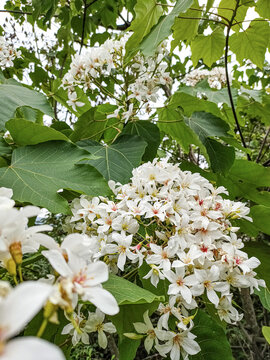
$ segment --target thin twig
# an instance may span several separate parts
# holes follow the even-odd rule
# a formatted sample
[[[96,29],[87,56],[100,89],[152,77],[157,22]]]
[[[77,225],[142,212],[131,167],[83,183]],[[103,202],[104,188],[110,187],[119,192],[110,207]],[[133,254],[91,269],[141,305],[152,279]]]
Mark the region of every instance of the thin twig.
[[[229,98],[232,109],[232,110],[236,125],[238,131],[243,145],[243,147],[247,149],[247,146],[241,130],[239,122],[237,116],[233,100],[230,83],[228,67],[228,61],[229,41],[230,31],[238,8],[240,0],[237,0],[235,8],[230,21],[227,28],[226,40],[225,51],[225,69],[227,86]],[[248,153],[247,153],[247,157],[250,162],[251,158]]]
[[[266,133],[260,148],[259,153],[257,157],[256,162],[257,164],[260,161],[263,149],[266,143],[268,135],[269,135],[270,131],[270,127],[269,127]]]

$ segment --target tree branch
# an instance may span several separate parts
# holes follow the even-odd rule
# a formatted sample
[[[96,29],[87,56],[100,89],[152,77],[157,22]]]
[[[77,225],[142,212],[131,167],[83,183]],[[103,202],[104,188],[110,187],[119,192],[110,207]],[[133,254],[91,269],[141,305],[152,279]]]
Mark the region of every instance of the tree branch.
[[[269,127],[264,138],[260,148],[259,153],[257,157],[256,162],[257,164],[260,161],[263,149],[266,143],[268,135],[269,135],[270,131],[270,127]]]
[[[228,67],[228,61],[229,41],[230,32],[239,4],[240,0],[237,0],[236,6],[232,15],[232,17],[228,24],[226,37],[225,54],[225,69],[227,86],[229,98],[232,109],[233,114],[237,129],[239,133],[243,147],[247,149],[247,146],[241,130],[239,122],[237,116],[233,100],[230,83]],[[251,158],[249,154],[247,154],[247,157],[250,162]]]

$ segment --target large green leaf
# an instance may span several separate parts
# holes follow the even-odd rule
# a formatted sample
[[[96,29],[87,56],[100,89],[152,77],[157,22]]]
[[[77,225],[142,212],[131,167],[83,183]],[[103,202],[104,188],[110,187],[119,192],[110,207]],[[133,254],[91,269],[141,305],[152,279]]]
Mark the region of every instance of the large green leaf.
[[[226,174],[228,171],[232,166],[235,159],[235,151],[233,147],[228,146],[224,145],[219,142],[215,140],[210,138],[206,138],[204,141],[204,144],[206,148],[212,168],[214,172]]]
[[[122,132],[122,134],[138,135],[140,137],[147,143],[147,148],[146,146],[145,152],[142,159],[145,161],[152,161],[156,155],[158,147],[159,147],[160,143],[160,132],[158,127],[154,124],[144,120],[141,120],[137,121],[129,122],[124,128]]]
[[[262,21],[258,22],[254,20],[250,24],[249,28],[245,31],[233,34],[230,38],[230,48],[236,55],[237,60],[242,64],[244,59],[248,59],[252,61],[256,65],[261,68],[263,67],[264,63],[266,50],[268,46],[269,38],[269,26],[268,22]]]
[[[170,107],[175,108],[181,107],[184,111],[185,116],[190,116],[193,112],[204,111],[212,114],[218,117],[222,117],[222,114],[216,103],[203,99],[199,99],[197,96],[197,91],[195,96],[194,97],[195,93],[192,94],[186,93],[187,87],[180,87],[178,91],[171,97],[169,104]]]
[[[84,139],[89,139],[99,141],[102,135],[106,128],[108,122],[107,117],[105,112],[101,112],[101,107],[92,108],[79,117],[79,118],[74,125],[74,131],[69,138],[74,142]],[[106,107],[108,112],[112,112],[116,109],[116,105],[104,104],[102,108]]]
[[[173,36],[174,40],[172,42],[172,49],[179,45],[182,40],[187,40],[188,44],[196,35],[198,30],[199,22],[199,18],[201,15],[201,8],[199,7],[198,0],[195,0],[193,6],[192,4],[192,9],[188,9],[185,13],[181,13],[178,18],[177,16],[174,23],[174,24],[172,28],[173,32]],[[194,18],[194,20],[190,20],[190,18]],[[198,10],[193,10],[194,8]],[[186,17],[187,19],[184,18]]]
[[[140,43],[145,36],[149,33],[151,29],[158,21],[163,12],[162,6],[158,5],[155,0],[138,0],[134,8],[136,16],[132,23],[131,27],[128,29],[134,32],[126,44],[126,54],[127,60],[131,58],[137,51]]]
[[[193,0],[177,0],[174,7],[168,15],[161,17],[159,21],[156,25],[142,42],[140,48],[145,56],[150,56],[154,54],[158,45],[170,35],[172,26],[173,26],[175,19],[179,14],[184,12],[189,9],[193,2]]]
[[[251,215],[252,215],[255,226],[261,230],[259,231],[261,231],[269,235],[270,235],[270,220],[269,222],[270,216],[270,207],[267,207],[263,205],[256,205],[251,208]]]
[[[262,18],[266,18],[270,19],[270,4],[269,0],[258,0],[256,4],[256,11]]]
[[[133,168],[137,167],[140,163],[146,147],[147,143],[137,136],[130,136],[124,135],[116,142],[111,145],[103,145],[86,140],[81,141],[76,144],[88,151],[94,157],[82,162],[87,163],[93,166],[108,180],[112,180],[117,181],[123,184],[129,181]]]
[[[189,148],[191,144],[196,145],[203,149],[204,147],[197,135],[188,127],[184,121],[183,116],[180,111],[169,106],[166,106],[158,110],[159,120],[158,125],[160,130],[164,131],[164,133],[169,135],[179,143],[185,152],[189,152]]]
[[[6,124],[6,128],[10,133],[14,141],[19,145],[33,145],[44,142],[52,140],[59,140],[70,141],[65,135],[58,131],[52,128],[31,122],[24,119],[19,119],[17,118],[9,120]]]
[[[191,58],[194,66],[196,66],[200,58],[202,58],[204,63],[208,66],[211,67],[213,63],[222,57],[225,44],[225,38],[223,30],[217,27],[210,35],[205,36],[201,34],[199,35],[192,41],[191,46],[192,55]]]
[[[236,3],[235,0],[221,0],[220,5],[219,3],[218,13],[219,15],[224,17],[228,20],[230,21],[236,7]],[[235,31],[239,31],[242,27],[242,22],[245,18],[248,7],[242,5],[238,7],[234,17],[233,24],[233,30]]]
[[[196,355],[192,357],[192,359],[201,360],[233,360],[233,358],[230,346],[223,328],[214,320],[203,311],[200,309],[194,319],[194,326],[192,330],[192,333],[197,336],[196,340],[201,347],[201,351]]]
[[[118,305],[138,304],[151,303],[155,301],[164,301],[164,296],[158,296],[151,292],[142,288],[131,282],[121,277],[111,274],[109,280],[102,286],[111,293],[116,298]]]
[[[13,85],[9,84],[0,84],[0,105],[1,109],[0,116],[0,130],[4,130],[5,126],[5,122],[12,118],[17,108],[24,106],[28,106],[32,108],[40,110],[43,113],[52,117],[55,117],[51,107],[49,103],[44,95],[35,91],[22,86]]]
[[[189,117],[185,117],[185,122],[198,136],[203,143],[207,137],[215,136],[219,137],[226,136],[230,128],[228,124],[220,118],[206,112],[195,112]]]
[[[69,213],[69,209],[67,201],[58,194],[59,189],[69,189],[90,195],[109,195],[110,191],[105,180],[96,169],[88,165],[76,165],[80,160],[89,156],[89,153],[67,142],[57,141],[54,141],[32,146],[20,147],[13,151],[11,165],[5,168],[0,168],[0,186],[11,187],[14,193],[13,198],[18,201],[31,203],[46,208],[54,213]]]
[[[250,257],[254,256],[258,258],[259,259],[261,263],[259,267],[255,269],[256,273],[257,273],[259,278],[265,280],[267,287],[270,288],[270,260],[269,262],[270,256],[270,246],[269,246],[265,244],[261,241],[249,241],[245,243],[245,246],[243,250],[247,252],[249,256]]]

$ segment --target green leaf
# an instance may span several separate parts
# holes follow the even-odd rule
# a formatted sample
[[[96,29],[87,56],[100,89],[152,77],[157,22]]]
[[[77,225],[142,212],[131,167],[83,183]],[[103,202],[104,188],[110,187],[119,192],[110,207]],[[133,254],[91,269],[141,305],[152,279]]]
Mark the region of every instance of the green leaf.
[[[231,106],[227,88],[224,88],[220,90],[214,89],[209,87],[208,80],[206,79],[197,84],[197,85],[193,87],[191,86],[182,86],[179,90],[179,91],[184,92],[193,96],[202,98],[202,95],[207,98],[207,100],[218,105],[224,103],[225,103],[229,106]],[[233,101],[236,102],[238,97],[238,90],[232,87],[231,92],[232,90]]]
[[[270,215],[270,207],[267,207],[263,205],[256,205],[251,208],[251,213],[254,223],[255,226],[261,230],[259,231],[261,231],[269,235],[270,235],[270,221],[269,223]]]
[[[258,14],[263,18],[267,18],[270,19],[270,4],[269,0],[258,0],[258,1],[255,6],[255,9]]]
[[[258,187],[270,187],[270,168],[265,167],[259,164],[245,160],[240,160],[240,159],[235,162],[234,166],[230,169],[230,176],[233,177],[246,181],[247,183],[254,184]]]
[[[197,94],[196,92],[196,96],[191,95],[187,93],[186,94],[187,87],[181,87],[171,98],[169,105],[170,107],[175,108],[181,107],[184,111],[184,115],[188,116],[192,115],[193,112],[204,111],[208,113],[210,113],[218,117],[222,117],[222,114],[220,110],[216,104],[212,102],[202,99],[197,98]]]
[[[158,45],[170,35],[172,26],[173,26],[176,17],[181,13],[185,12],[193,4],[193,0],[177,0],[174,7],[168,15],[161,17],[159,21],[156,25],[142,42],[140,48],[145,56],[150,56],[154,54]]]
[[[248,29],[242,32],[237,33],[233,34],[230,38],[230,48],[236,55],[237,60],[242,64],[244,59],[248,59],[252,61],[256,65],[260,68],[263,68],[265,57],[266,50],[268,46],[269,36],[269,26],[268,22],[262,21],[252,21]]]
[[[12,149],[4,139],[3,137],[0,137],[0,156],[3,156],[10,155],[12,151]]]
[[[236,7],[236,3],[235,0],[221,0],[218,10],[218,15],[222,16],[229,20],[230,21],[232,17],[234,11]],[[242,22],[245,18],[246,14],[248,8],[245,6],[239,6],[237,9],[234,19],[233,24],[233,29],[234,31],[238,31],[243,28],[242,27]]]
[[[74,131],[70,137],[70,139],[74,142],[84,139],[90,139],[98,141],[100,140],[105,129],[108,121],[106,115],[106,113],[98,111],[98,107],[96,108],[92,108],[79,117],[77,121],[74,126]],[[115,110],[115,105],[109,105],[111,112]]]
[[[173,36],[174,40],[172,42],[171,47],[172,45],[172,50],[177,46],[179,45],[182,40],[186,40],[188,44],[197,34],[199,23],[199,19],[201,15],[202,11],[197,11],[202,9],[199,7],[198,0],[195,0],[193,5],[192,3],[192,8],[198,9],[196,10],[189,9],[185,12],[180,14],[179,17],[176,17],[174,24],[172,28],[173,32]],[[196,20],[184,19],[185,17],[190,18],[199,18]]]
[[[207,137],[216,136],[220,137],[229,135],[227,133],[230,128],[228,124],[220,118],[206,112],[195,112],[189,117],[185,117],[185,123],[198,135],[203,143]]]
[[[140,163],[146,147],[147,143],[137,136],[129,136],[125,135],[117,139],[119,140],[111,145],[103,145],[96,143],[96,144],[88,140],[81,141],[76,144],[80,147],[83,148],[94,156],[93,158],[82,162],[93,166],[108,180],[112,180],[117,181],[123,184],[129,181],[133,168],[137,167]]]
[[[141,120],[137,121],[129,122],[124,128],[122,132],[122,134],[138,135],[140,137],[147,143],[147,148],[146,146],[145,152],[142,159],[144,161],[152,161],[156,155],[158,147],[159,147],[160,143],[160,132],[158,127],[154,124],[144,120]]]
[[[116,299],[118,304],[121,305],[136,304],[140,304],[151,303],[155,301],[164,301],[164,296],[158,296],[154,294],[149,291],[142,288],[131,282],[113,274],[110,274],[109,280],[102,286],[111,293]]]
[[[249,257],[255,256],[256,257],[260,260],[261,264],[255,270],[258,275],[258,278],[265,280],[267,287],[270,288],[270,260],[269,262],[270,256],[270,246],[267,245],[261,241],[247,241],[249,242],[245,242],[245,246],[243,250],[249,255]]]
[[[263,325],[262,330],[263,335],[268,343],[269,345],[270,343],[270,327],[266,326],[264,326]]]
[[[31,122],[24,119],[16,119],[18,118],[9,120],[6,124],[6,128],[10,133],[15,143],[19,145],[33,145],[44,142],[52,140],[59,140],[70,141],[65,135],[58,131],[52,128]]]
[[[12,118],[17,108],[24,106],[28,106],[39,110],[43,113],[52,117],[54,117],[54,114],[50,105],[45,96],[42,94],[22,86],[13,85],[7,84],[0,84],[0,105],[1,109],[0,116],[0,130],[4,130],[5,126],[5,122]]]
[[[151,29],[158,21],[163,12],[162,6],[156,4],[156,0],[137,0],[134,10],[135,10],[136,17],[132,22],[131,27],[128,29],[134,32],[129,39],[126,44],[126,60],[130,59],[137,51],[140,43],[145,36],[149,33]]]
[[[204,142],[204,144],[206,148],[210,160],[211,166],[214,172],[226,174],[228,171],[232,166],[235,159],[235,151],[233,147],[227,146],[226,146],[215,140],[210,138],[207,138]]]
[[[203,145],[198,137],[186,124],[184,120],[183,116],[180,111],[169,106],[166,106],[158,110],[159,120],[158,125],[160,130],[164,131],[164,133],[169,135],[179,143],[185,152],[189,153],[189,145],[193,144],[203,148]]]
[[[13,151],[11,165],[8,167],[0,169],[0,186],[8,187],[12,188],[14,193],[13,198],[21,202],[28,202],[38,206],[44,207],[55,214],[61,212],[66,214],[70,212],[67,201],[56,192],[61,189],[68,189],[91,195],[109,195],[110,191],[106,182],[96,169],[88,165],[76,165],[80,160],[89,156],[89,153],[69,143],[60,141],[53,141],[36,145],[17,148]]]
[[[260,291],[259,291],[255,289],[254,291],[256,295],[258,295],[263,306],[263,307],[269,311],[270,311],[270,292],[268,288],[269,287],[261,287],[261,286],[259,287]]]
[[[192,333],[197,336],[196,340],[200,346],[202,351],[197,354],[193,356],[192,359],[197,360],[215,360],[219,359],[226,360],[233,360],[231,349],[224,330],[220,325],[203,311],[200,309],[194,319],[194,326],[192,330]]]
[[[225,38],[223,30],[217,27],[210,35],[206,36],[201,34],[196,37],[191,43],[191,50],[192,54],[191,58],[194,66],[196,66],[200,58],[204,60],[202,61],[209,67],[211,67],[213,63],[222,57],[225,44]]]

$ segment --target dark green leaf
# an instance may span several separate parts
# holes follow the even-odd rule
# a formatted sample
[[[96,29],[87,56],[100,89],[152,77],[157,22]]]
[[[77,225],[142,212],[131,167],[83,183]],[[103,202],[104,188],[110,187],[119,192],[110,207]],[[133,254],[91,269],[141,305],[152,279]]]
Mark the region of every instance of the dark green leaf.
[[[10,133],[14,141],[19,145],[33,145],[44,142],[52,140],[59,140],[70,141],[65,135],[58,131],[52,128],[34,123],[23,119],[16,119],[18,118],[9,120],[6,124],[6,128]]]
[[[14,193],[13,198],[21,202],[28,202],[46,208],[54,213],[62,212],[66,214],[70,211],[66,200],[56,192],[61,189],[69,189],[85,193],[89,195],[109,195],[110,191],[106,182],[96,169],[88,165],[76,165],[80,160],[89,156],[89,153],[69,143],[60,141],[54,141],[32,146],[21,147],[13,151],[11,164],[9,167],[0,169],[0,186],[11,187]]]
[[[95,144],[88,140],[81,141],[76,144],[87,151],[94,157],[83,162],[93,166],[108,180],[112,180],[117,181],[123,184],[129,181],[133,168],[137,167],[140,163],[146,147],[146,142],[136,136],[130,136],[124,135],[116,142],[111,145],[101,145],[97,143]]]
[[[138,135],[140,137],[147,143],[147,146],[144,154],[142,160],[147,161],[152,161],[156,155],[158,147],[159,147],[160,143],[160,132],[158,127],[154,124],[144,120],[141,120],[137,121],[129,122],[124,128],[122,132],[122,134]]]
[[[194,326],[192,330],[192,333],[197,336],[196,340],[201,348],[201,352],[196,355],[192,357],[192,359],[201,360],[218,360],[216,359],[225,360],[233,360],[233,358],[231,350],[230,345],[227,339],[223,328],[219,325],[209,316],[203,311],[200,309],[194,319]]]
[[[28,106],[39,110],[43,113],[48,115],[54,117],[53,112],[46,98],[43,94],[37,92],[21,86],[12,85],[8,84],[0,84],[0,105],[1,109],[0,116],[0,130],[4,130],[5,122],[12,118],[17,108],[24,106]]]
[[[256,273],[257,273],[259,278],[265,280],[267,287],[270,288],[270,260],[269,262],[270,256],[270,246],[267,245],[261,241],[249,241],[245,243],[244,251],[249,255],[249,257],[255,256],[259,259],[261,263],[259,267],[255,269]]]

